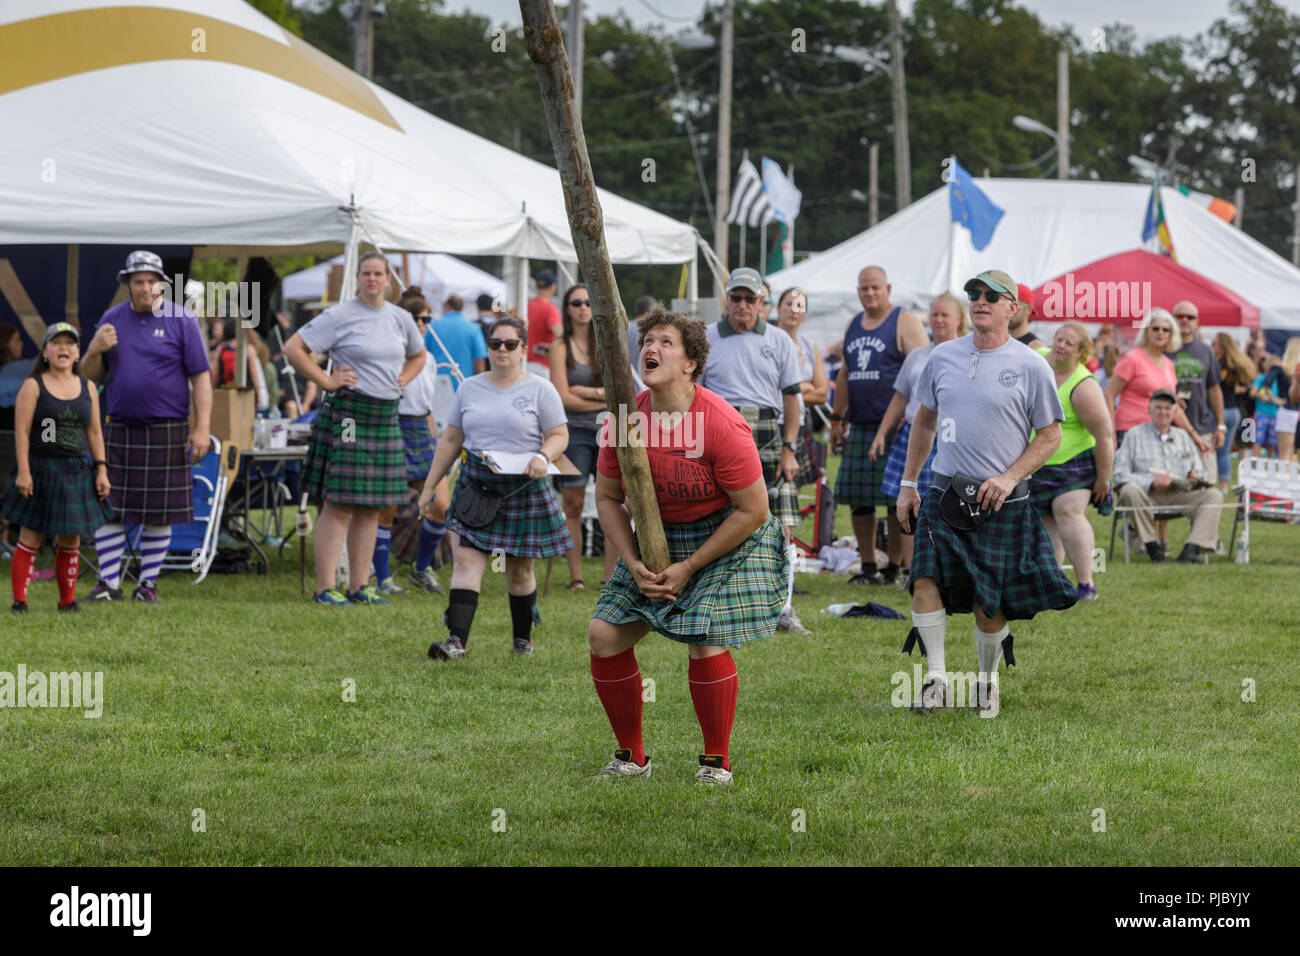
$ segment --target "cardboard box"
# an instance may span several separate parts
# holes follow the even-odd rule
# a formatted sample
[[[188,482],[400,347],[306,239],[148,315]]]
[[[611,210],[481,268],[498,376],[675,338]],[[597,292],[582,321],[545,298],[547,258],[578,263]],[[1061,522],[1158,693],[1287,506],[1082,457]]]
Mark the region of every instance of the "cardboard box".
[[[213,405],[210,424],[210,433],[218,438],[224,446],[233,443],[242,452],[253,448],[253,428],[255,417],[255,395],[252,387],[241,389],[224,385],[213,388]]]

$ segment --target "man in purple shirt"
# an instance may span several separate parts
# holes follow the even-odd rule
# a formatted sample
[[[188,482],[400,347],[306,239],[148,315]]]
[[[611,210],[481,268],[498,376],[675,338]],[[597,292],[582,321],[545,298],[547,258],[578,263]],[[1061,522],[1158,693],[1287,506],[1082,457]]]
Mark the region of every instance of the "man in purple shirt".
[[[95,535],[100,580],[88,598],[105,601],[121,600],[120,575],[126,523],[142,525],[140,582],[132,597],[147,603],[157,603],[156,580],[171,537],[171,525],[193,521],[190,463],[200,460],[211,447],[209,432],[213,397],[208,356],[203,336],[194,315],[161,294],[166,277],[161,259],[153,252],[132,251],[118,278],[129,287],[130,299],[109,309],[101,319],[82,359],[82,373],[105,386],[104,438],[115,521],[101,527]],[[195,428],[189,432],[190,403],[194,408]]]

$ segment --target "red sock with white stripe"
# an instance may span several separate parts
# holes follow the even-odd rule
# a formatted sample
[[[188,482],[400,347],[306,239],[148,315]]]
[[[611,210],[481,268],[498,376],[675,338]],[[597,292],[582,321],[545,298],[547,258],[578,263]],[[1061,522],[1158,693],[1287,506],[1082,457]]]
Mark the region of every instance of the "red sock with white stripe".
[[[620,749],[630,750],[632,761],[641,766],[646,762],[642,734],[642,714],[643,710],[641,677],[634,650],[630,648],[621,654],[602,658],[591,655],[590,666],[597,694],[606,712]]]
[[[729,770],[729,743],[735,716],[738,693],[738,671],[729,651],[706,658],[690,658],[688,669],[688,677],[691,695],[704,740],[704,753],[711,755],[722,755],[723,768]]]
[[[74,602],[79,568],[79,553],[77,549],[70,549],[58,548],[56,555],[56,575],[59,592],[59,604],[65,606]]]
[[[14,602],[26,602],[36,551],[19,542],[16,546],[11,563],[11,580]]]

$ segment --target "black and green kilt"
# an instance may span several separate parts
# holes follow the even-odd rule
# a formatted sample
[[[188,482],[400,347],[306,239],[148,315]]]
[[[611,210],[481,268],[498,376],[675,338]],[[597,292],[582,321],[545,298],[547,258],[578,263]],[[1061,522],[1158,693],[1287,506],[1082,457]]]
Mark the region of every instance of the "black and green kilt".
[[[776,486],[779,475],[779,463],[784,439],[781,425],[773,418],[760,418],[756,407],[736,408],[750,427],[759,455],[765,484],[769,491]],[[775,498],[769,497],[769,505],[772,513],[784,526],[791,527],[799,525],[798,506],[798,485],[792,482],[783,482]]]
[[[737,547],[694,574],[676,601],[653,604],[640,592],[629,569],[620,558],[611,579],[603,586],[591,617],[615,624],[642,622],[672,640],[690,644],[737,646],[748,641],[773,635],[786,596],[789,561],[779,521],[771,517]],[[663,523],[671,562],[687,560],[714,532],[732,510],[728,507],[691,524]]]
[[[426,479],[436,451],[436,441],[430,434],[427,416],[417,416],[399,415],[399,423],[402,436],[407,483],[422,482]]]
[[[29,462],[33,483],[33,494],[25,499],[11,483],[0,503],[0,514],[17,526],[45,534],[90,535],[98,528],[112,520],[112,511],[107,502],[99,500],[94,487],[94,468],[88,459],[59,456],[31,456]]]
[[[377,399],[350,389],[342,389],[325,397],[313,427],[301,479],[301,487],[313,500],[342,505],[381,508],[406,502],[409,496],[402,438],[397,410],[398,400]]]
[[[563,554],[574,546],[557,497],[549,481],[545,479],[526,479],[521,475],[497,475],[476,454],[464,452],[460,473],[453,491],[446,526],[458,535],[462,543],[488,553],[498,549],[512,557],[544,558]],[[471,481],[502,496],[495,519],[486,528],[472,529],[465,526],[456,518],[456,500]]]
[[[796,485],[801,487],[810,484],[816,484],[824,473],[825,459],[825,445],[815,437],[811,427],[811,412],[805,412],[797,442],[796,458],[799,468],[795,481]]]
[[[1055,465],[1044,465],[1030,477],[1031,500],[1040,513],[1050,515],[1052,511],[1052,500],[1072,490],[1093,489],[1097,478],[1095,455],[1093,449],[1087,449],[1069,460]]]
[[[835,504],[857,507],[892,506],[894,502],[882,489],[890,449],[896,433],[889,434],[883,450],[874,463],[870,460],[868,453],[879,426],[878,422],[853,423],[843,449],[835,490]]]
[[[923,497],[916,526],[915,549],[908,583],[910,591],[918,578],[933,578],[948,613],[970,613],[977,605],[987,617],[995,617],[999,611],[1009,620],[1030,619],[1043,610],[1062,610],[1076,604],[1076,589],[1059,567],[1055,552],[1036,509],[1028,499],[1005,505],[991,516],[976,530],[969,532],[956,531],[941,517],[939,504],[942,492],[932,487]]]

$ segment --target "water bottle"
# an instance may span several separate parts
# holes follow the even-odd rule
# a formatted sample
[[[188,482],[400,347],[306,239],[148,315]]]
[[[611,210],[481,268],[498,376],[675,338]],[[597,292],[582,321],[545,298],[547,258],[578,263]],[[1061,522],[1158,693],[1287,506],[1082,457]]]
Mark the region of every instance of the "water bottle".
[[[850,603],[836,603],[828,606],[821,611],[822,614],[829,613],[838,617],[842,616],[857,605]]]
[[[1235,549],[1235,563],[1242,564],[1248,564],[1250,559],[1249,556],[1249,544],[1247,536],[1243,530],[1237,541]]]

